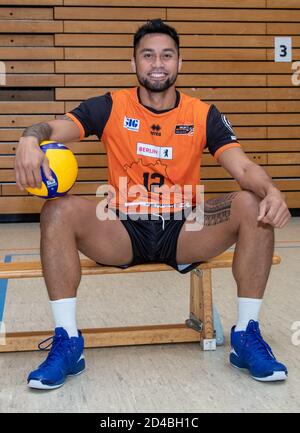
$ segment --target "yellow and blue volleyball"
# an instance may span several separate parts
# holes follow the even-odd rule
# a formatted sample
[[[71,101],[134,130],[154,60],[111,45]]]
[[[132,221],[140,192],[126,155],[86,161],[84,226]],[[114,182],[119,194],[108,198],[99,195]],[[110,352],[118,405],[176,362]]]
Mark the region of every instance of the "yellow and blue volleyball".
[[[41,188],[33,188],[29,187],[25,190],[34,195],[46,199],[50,199],[63,196],[70,190],[76,181],[78,173],[78,166],[76,158],[71,150],[63,144],[55,141],[43,141],[40,145],[41,150],[44,152],[49,161],[49,165],[51,172],[52,181],[48,180],[45,175],[42,166],[41,169],[42,184]]]

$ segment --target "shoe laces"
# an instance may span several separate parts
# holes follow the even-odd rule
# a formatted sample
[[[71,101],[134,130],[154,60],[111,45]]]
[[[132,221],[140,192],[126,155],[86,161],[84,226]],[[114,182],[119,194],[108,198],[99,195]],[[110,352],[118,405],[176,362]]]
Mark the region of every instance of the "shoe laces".
[[[246,346],[251,345],[251,348],[255,354],[259,353],[264,359],[268,360],[272,359],[274,360],[276,359],[270,347],[264,340],[257,325],[253,323],[253,330],[251,330],[251,332],[246,333],[247,341]]]
[[[60,358],[64,354],[63,347],[63,343],[67,340],[61,336],[57,336],[55,335],[51,337],[50,337],[38,344],[38,346],[39,350],[44,351],[51,347],[47,358],[42,365],[46,366],[53,361],[55,361]],[[49,341],[51,342],[48,345],[44,346],[42,345]]]

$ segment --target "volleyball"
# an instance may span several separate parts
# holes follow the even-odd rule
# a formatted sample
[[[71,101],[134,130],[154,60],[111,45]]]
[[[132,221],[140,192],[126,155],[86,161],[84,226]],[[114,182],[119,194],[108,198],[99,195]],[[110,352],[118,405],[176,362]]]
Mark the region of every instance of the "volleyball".
[[[76,180],[78,172],[78,166],[76,158],[71,150],[63,144],[55,141],[43,141],[40,145],[41,150],[43,151],[48,159],[51,172],[51,176],[53,180],[48,180],[45,175],[42,166],[41,169],[42,184],[41,188],[33,188],[29,187],[25,189],[33,195],[46,199],[51,199],[65,195],[73,186]]]

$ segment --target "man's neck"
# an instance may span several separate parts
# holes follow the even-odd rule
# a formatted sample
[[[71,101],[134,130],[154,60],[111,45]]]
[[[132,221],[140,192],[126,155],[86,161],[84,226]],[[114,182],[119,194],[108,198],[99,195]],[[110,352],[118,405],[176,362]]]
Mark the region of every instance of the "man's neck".
[[[168,110],[174,108],[176,104],[176,90],[174,86],[162,92],[152,92],[141,86],[139,89],[139,97],[142,104],[148,107],[150,107],[158,111]]]

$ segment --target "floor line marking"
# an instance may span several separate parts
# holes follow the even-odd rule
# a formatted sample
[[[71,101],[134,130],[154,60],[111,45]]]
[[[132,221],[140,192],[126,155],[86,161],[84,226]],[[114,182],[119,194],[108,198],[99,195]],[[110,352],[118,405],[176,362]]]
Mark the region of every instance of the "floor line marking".
[[[0,322],[4,321],[3,320],[4,311],[5,305],[6,296],[8,283],[8,279],[0,279]],[[6,255],[4,259],[4,263],[10,263],[12,260],[12,255]]]

